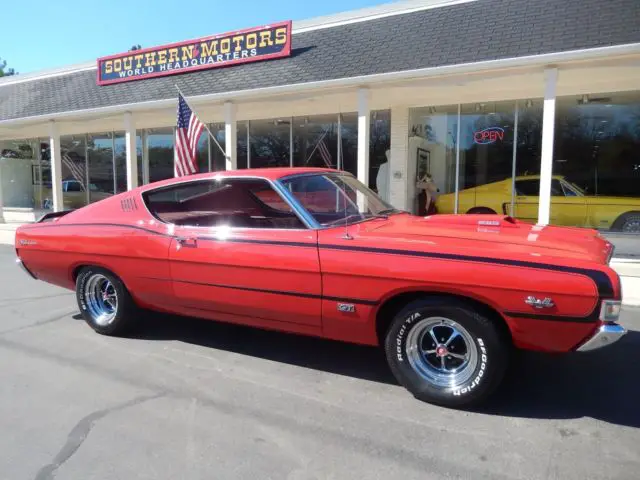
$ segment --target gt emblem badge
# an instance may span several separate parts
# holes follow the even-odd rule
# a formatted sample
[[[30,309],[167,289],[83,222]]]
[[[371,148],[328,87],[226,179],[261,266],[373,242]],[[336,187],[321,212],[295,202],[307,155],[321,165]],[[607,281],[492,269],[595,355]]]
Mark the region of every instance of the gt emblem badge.
[[[338,303],[337,307],[338,311],[342,312],[351,313],[355,312],[355,306],[352,304]]]
[[[542,309],[543,308],[550,308],[555,306],[555,305],[552,299],[547,297],[541,300],[533,296],[528,296],[525,301],[525,303],[536,308]]]

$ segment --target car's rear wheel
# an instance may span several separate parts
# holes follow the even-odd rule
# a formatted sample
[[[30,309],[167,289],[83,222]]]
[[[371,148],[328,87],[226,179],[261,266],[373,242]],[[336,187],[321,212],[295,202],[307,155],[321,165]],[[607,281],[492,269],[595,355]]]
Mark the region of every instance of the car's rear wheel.
[[[385,350],[390,367],[397,380],[417,398],[426,402],[449,407],[463,407],[481,403],[492,393],[502,380],[506,369],[510,347],[508,341],[495,321],[482,315],[466,302],[446,297],[430,298],[426,297],[410,303],[396,314],[386,335]]]
[[[468,214],[496,214],[496,213],[493,209],[486,207],[475,207],[470,209],[467,213]]]
[[[132,327],[137,317],[137,308],[131,296],[122,282],[117,276],[107,270],[96,267],[85,267],[79,273],[76,280],[76,296],[81,313],[84,319],[96,332],[106,335],[121,335]]]
[[[617,219],[612,226],[612,230],[627,233],[640,233],[640,211],[632,211],[623,214]]]

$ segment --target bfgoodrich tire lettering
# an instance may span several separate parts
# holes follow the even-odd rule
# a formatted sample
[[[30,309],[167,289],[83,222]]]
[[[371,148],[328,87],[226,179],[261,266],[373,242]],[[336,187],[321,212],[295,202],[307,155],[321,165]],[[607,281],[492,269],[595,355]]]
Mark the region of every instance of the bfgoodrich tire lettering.
[[[450,407],[470,406],[484,401],[495,389],[503,378],[508,359],[509,345],[494,321],[476,312],[471,305],[459,300],[446,297],[427,297],[410,303],[395,315],[385,339],[385,348],[388,362],[396,379],[418,399],[435,404]]]
[[[96,267],[85,267],[79,273],[76,280],[76,295],[79,309],[86,323],[98,333],[106,335],[122,335],[133,327],[137,317],[138,309],[123,283],[117,276],[105,269]]]

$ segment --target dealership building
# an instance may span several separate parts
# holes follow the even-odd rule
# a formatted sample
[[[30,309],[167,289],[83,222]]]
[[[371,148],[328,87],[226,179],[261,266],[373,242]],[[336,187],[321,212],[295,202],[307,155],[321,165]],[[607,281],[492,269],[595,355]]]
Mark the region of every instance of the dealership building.
[[[210,131],[200,137],[197,156],[200,171],[281,166],[329,166],[351,172],[396,207],[418,213],[500,212],[537,223],[597,228],[614,240],[620,255],[640,255],[640,2],[636,0],[410,0],[310,20],[287,22],[104,57],[91,63],[0,79],[0,197],[5,221],[31,221],[44,211],[76,208],[137,186],[174,176],[173,153],[178,89]]]

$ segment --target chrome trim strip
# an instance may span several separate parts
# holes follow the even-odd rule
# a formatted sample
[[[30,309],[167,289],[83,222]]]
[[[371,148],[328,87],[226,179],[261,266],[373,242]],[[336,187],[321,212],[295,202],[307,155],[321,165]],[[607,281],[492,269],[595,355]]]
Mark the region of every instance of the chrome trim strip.
[[[576,350],[580,352],[590,351],[602,348],[610,345],[616,342],[626,334],[626,330],[621,326],[617,324],[605,324],[600,326],[596,332]]]
[[[318,221],[305,209],[291,192],[283,185],[279,181],[269,182],[276,191],[289,205],[304,224],[310,229],[318,229],[323,228]]]

